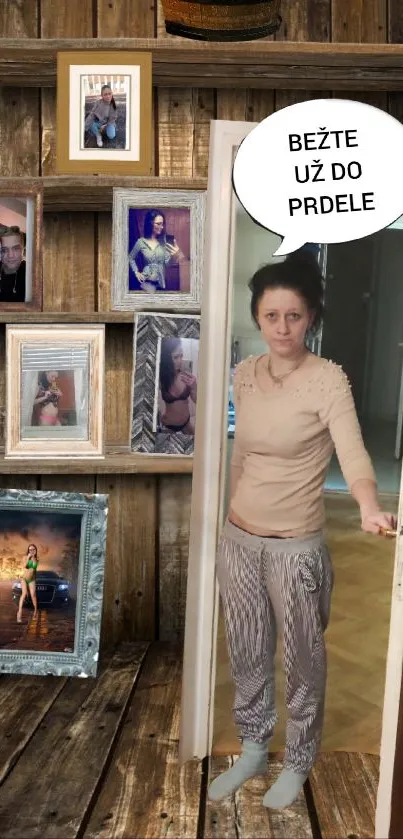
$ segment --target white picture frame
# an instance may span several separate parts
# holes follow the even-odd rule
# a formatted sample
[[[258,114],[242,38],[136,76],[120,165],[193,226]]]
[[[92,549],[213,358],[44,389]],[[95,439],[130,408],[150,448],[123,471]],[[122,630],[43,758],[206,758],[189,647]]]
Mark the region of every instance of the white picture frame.
[[[105,326],[91,324],[79,325],[37,325],[26,324],[22,326],[6,325],[6,418],[5,459],[104,458],[104,382],[105,360]],[[51,393],[53,386],[56,390],[55,395]]]

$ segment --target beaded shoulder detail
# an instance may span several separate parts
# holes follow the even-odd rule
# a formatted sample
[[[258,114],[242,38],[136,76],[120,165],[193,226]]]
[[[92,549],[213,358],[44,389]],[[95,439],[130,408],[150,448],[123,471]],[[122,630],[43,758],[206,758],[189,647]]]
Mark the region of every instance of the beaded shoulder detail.
[[[249,357],[240,362],[235,368],[233,376],[233,384],[234,394],[238,395],[243,391],[250,391],[255,389],[253,378],[253,373],[254,367],[257,357],[255,356],[249,356]]]
[[[321,396],[331,398],[332,395],[347,394],[351,394],[351,385],[341,365],[331,360],[323,359],[323,363],[316,369],[310,377],[306,379],[295,387],[292,392],[294,396],[302,396],[313,391],[320,392]]]

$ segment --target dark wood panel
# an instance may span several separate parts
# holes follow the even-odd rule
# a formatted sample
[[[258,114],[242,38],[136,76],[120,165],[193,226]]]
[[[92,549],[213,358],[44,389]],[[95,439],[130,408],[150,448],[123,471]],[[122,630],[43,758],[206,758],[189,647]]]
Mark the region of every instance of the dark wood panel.
[[[54,3],[54,0],[40,0],[40,14],[41,36],[43,39],[54,38],[90,38],[94,36],[93,27],[93,0],[83,0],[58,3]]]
[[[200,761],[191,761],[182,768],[178,767],[178,750],[181,684],[181,658],[176,649],[162,644],[152,646],[148,655],[129,709],[126,724],[122,730],[112,761],[84,834],[84,839],[115,839],[119,836],[146,839],[171,836],[177,839],[195,839],[198,835],[198,822],[202,779]]]
[[[190,510],[192,483],[191,476],[178,476],[160,477],[159,482],[159,552],[158,569],[159,609],[159,641],[180,641],[184,639],[189,541]]]
[[[107,550],[108,559],[105,571],[104,608],[102,630],[102,642],[104,646],[122,640],[153,640],[155,636],[156,617],[155,612],[155,566],[157,522],[158,518],[156,480],[155,476],[131,476],[118,474],[112,477],[99,477],[97,481],[97,491],[109,495]]]
[[[387,39],[387,3],[383,0],[345,0],[332,0],[332,41],[353,43],[364,42],[369,44],[384,43]]]
[[[96,6],[97,10],[97,37],[102,38],[108,37],[119,38],[124,38],[128,35],[133,38],[152,38],[155,34],[155,10],[153,0],[97,0]]]
[[[403,43],[403,0],[389,0],[388,6],[389,10],[389,30],[388,34],[390,43],[394,43],[399,44]]]
[[[0,87],[0,146],[1,150],[0,165],[0,175],[6,177],[29,176],[38,176],[40,169],[39,116],[39,91],[32,89],[5,87]]]
[[[87,50],[98,49],[134,49],[151,50],[153,55],[153,81],[155,86],[183,88],[184,78],[188,87],[219,88],[240,87],[298,89],[335,89],[400,90],[403,83],[403,46],[399,44],[320,43],[316,42],[302,43],[265,41],[231,45],[194,42],[190,45],[164,38],[158,39],[106,39],[46,40],[3,40],[0,58],[0,84],[15,86],[54,86],[56,81],[56,54],[58,50],[77,49]],[[333,23],[342,26],[335,14]]]
[[[19,38],[36,38],[38,35],[38,0],[30,0],[29,2],[10,0],[3,0],[0,4],[0,38],[12,37]]]
[[[54,702],[20,757],[16,768],[3,783],[1,791],[0,815],[2,839],[62,839],[75,839],[81,826],[108,759],[110,751],[119,728],[148,645],[124,645],[102,665],[97,679],[71,679]],[[34,806],[28,806],[28,802],[34,802]]]
[[[124,444],[130,446],[130,438],[132,411],[132,401],[131,397],[133,360],[133,325],[121,325],[115,326],[109,326],[107,332],[105,368],[105,436],[106,443],[111,446]]]
[[[44,254],[43,271],[43,309],[49,311],[93,312],[95,308],[95,219],[92,213],[83,212],[79,214],[48,214],[44,216],[43,250]]]

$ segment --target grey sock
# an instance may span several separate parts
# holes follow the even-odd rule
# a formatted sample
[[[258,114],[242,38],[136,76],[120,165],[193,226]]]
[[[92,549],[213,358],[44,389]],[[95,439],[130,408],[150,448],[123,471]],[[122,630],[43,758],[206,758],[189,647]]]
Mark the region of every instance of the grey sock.
[[[283,769],[278,779],[266,793],[263,799],[264,806],[276,809],[291,806],[298,796],[308,776],[308,773],[299,773],[289,769]]]
[[[210,800],[218,801],[234,792],[247,780],[259,774],[265,774],[267,770],[267,754],[268,740],[262,743],[258,743],[248,740],[244,740],[242,746],[242,751],[241,755],[230,769],[218,776],[211,784],[208,790],[208,796]]]

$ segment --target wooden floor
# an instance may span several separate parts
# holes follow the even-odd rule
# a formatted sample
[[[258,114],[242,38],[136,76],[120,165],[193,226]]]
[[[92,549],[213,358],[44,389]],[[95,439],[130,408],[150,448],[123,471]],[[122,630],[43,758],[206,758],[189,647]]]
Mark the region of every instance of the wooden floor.
[[[360,528],[359,510],[353,499],[345,493],[326,493],[327,536],[335,572],[335,583],[332,601],[331,618],[326,637],[328,656],[328,678],[322,750],[335,751],[370,753],[379,756],[387,647],[388,643],[395,546],[395,540],[387,540],[363,533]],[[213,753],[219,755],[239,751],[238,733],[232,721],[233,686],[229,671],[223,623],[220,619],[218,634]],[[276,664],[276,689],[279,720],[270,748],[274,751],[283,750],[286,720],[283,671],[279,646]],[[396,512],[398,498],[382,497],[384,508]]]
[[[279,756],[270,756],[267,779],[260,778],[248,783],[236,796],[218,805],[205,800],[208,780],[233,763],[234,755],[190,762],[179,771],[178,760],[182,650],[164,643],[125,645],[102,657],[98,679],[68,679],[52,677],[0,676],[0,839],[163,839],[315,839],[373,838],[378,765],[377,756],[341,753],[321,755],[304,790],[293,807],[282,811],[268,811],[261,805],[262,796],[280,770]]]

